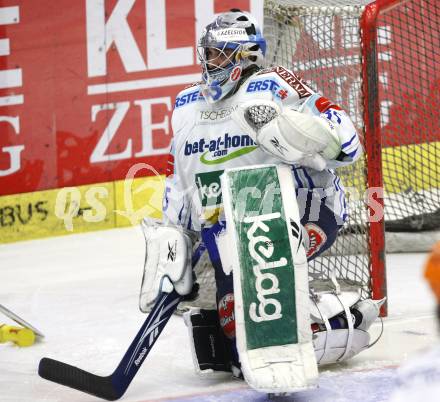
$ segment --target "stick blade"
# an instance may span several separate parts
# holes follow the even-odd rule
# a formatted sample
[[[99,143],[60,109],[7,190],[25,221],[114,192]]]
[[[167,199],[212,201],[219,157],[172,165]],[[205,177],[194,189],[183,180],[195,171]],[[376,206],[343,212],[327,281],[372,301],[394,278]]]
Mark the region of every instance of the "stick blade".
[[[105,377],[99,376],[62,362],[48,358],[42,358],[39,363],[38,372],[39,376],[47,380],[84,392],[91,394],[100,398],[112,401],[118,399],[123,395],[114,386],[111,380],[111,376]]]

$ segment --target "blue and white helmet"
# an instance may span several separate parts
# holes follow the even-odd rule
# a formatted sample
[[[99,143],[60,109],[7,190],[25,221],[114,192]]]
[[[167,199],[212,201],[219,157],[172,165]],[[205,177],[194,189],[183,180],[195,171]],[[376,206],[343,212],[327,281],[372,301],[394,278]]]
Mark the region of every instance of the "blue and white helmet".
[[[263,67],[266,48],[266,42],[255,20],[249,13],[236,9],[219,15],[215,20],[204,29],[198,44],[198,56],[203,68],[202,79],[202,92],[206,100],[210,103],[214,103],[222,99],[234,89],[242,76],[242,72],[253,66]]]

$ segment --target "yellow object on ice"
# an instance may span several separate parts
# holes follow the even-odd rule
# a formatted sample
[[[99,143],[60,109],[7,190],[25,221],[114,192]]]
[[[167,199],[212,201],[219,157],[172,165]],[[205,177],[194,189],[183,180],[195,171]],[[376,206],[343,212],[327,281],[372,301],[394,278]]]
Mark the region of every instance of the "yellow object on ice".
[[[33,345],[35,341],[35,334],[31,329],[27,328],[12,326],[4,324],[0,324],[0,343],[4,343],[9,341],[13,342],[19,346],[24,347]]]

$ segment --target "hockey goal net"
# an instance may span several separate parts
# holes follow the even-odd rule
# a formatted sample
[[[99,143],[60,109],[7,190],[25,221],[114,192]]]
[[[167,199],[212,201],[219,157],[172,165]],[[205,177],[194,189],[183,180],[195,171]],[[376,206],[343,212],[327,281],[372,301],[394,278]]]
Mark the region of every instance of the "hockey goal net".
[[[430,247],[440,230],[440,3],[436,0],[397,0],[359,1],[266,0],[264,8],[264,34],[268,43],[267,64],[288,66],[313,88],[341,106],[348,112],[363,138],[365,154],[357,163],[338,171],[347,193],[349,218],[334,245],[325,255],[314,260],[310,265],[310,278],[327,279],[332,271],[337,277],[356,282],[363,290],[363,297],[383,298],[386,294],[385,251],[385,238],[390,247],[387,251],[419,251]],[[198,303],[207,306],[214,304],[213,277],[205,255],[197,269],[202,293]]]

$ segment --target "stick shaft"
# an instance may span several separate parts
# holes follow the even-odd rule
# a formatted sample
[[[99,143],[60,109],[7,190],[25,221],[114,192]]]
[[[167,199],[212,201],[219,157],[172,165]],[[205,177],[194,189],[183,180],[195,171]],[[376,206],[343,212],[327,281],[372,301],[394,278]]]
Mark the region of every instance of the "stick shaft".
[[[96,375],[81,369],[53,359],[43,358],[40,362],[38,372],[41,377],[46,379],[93,395],[108,400],[115,400],[120,398],[125,392],[168,321],[177,307],[181,297],[174,290],[170,293],[161,293],[153,308],[132,342],[115,371],[109,376],[104,377]]]
[[[24,327],[26,327],[30,329],[38,336],[42,338],[44,337],[44,334],[19,316],[14,313],[5,307],[4,305],[0,304],[0,312],[1,312],[9,318],[11,319],[20,325]]]

